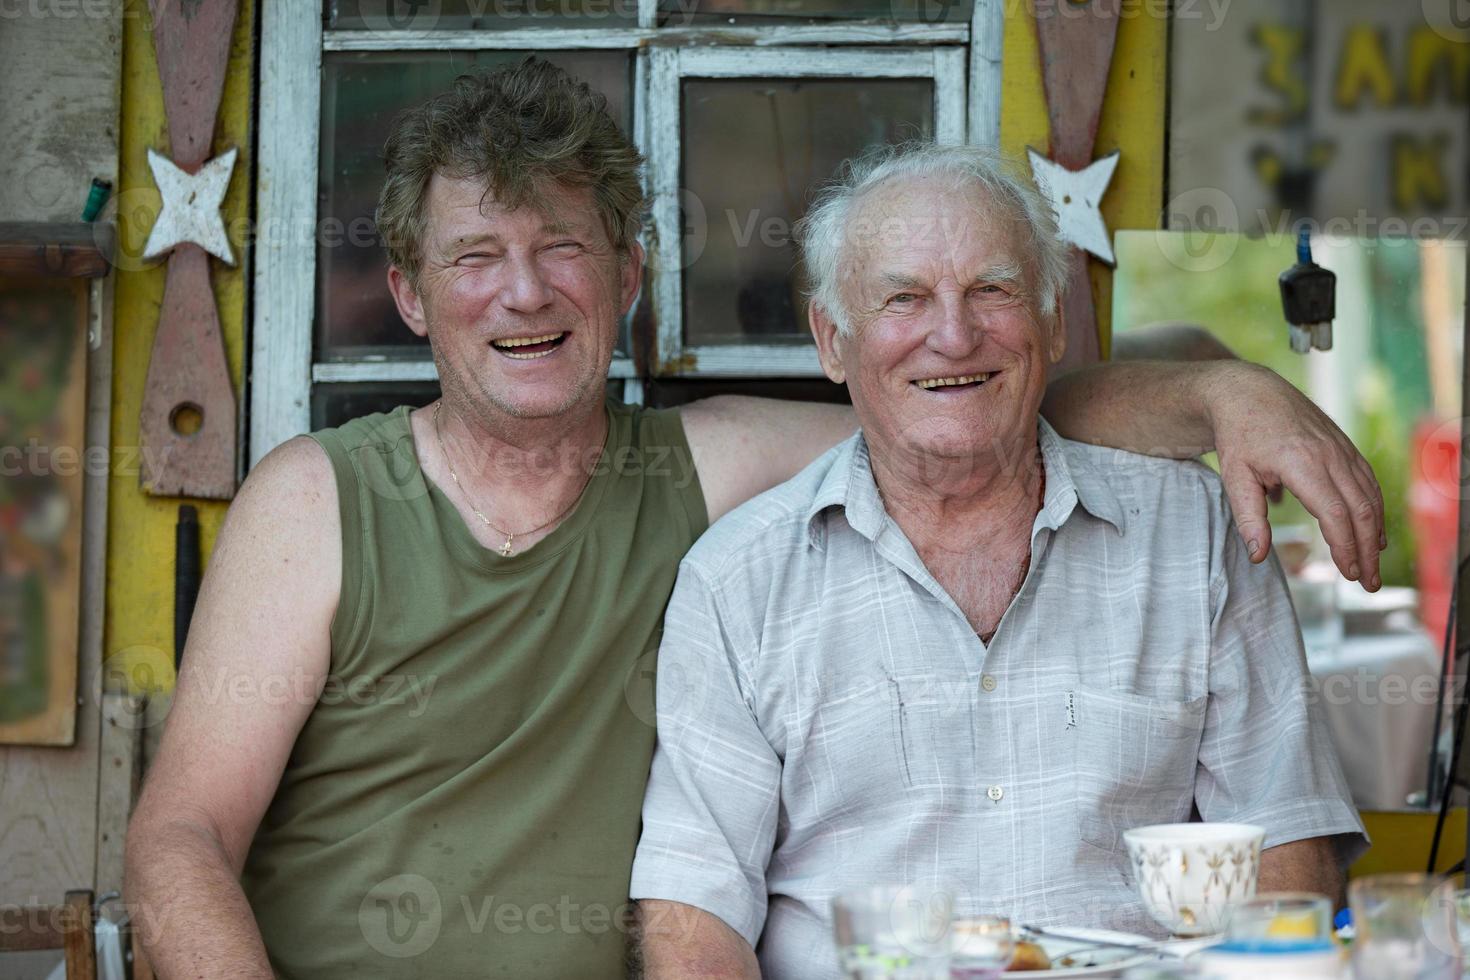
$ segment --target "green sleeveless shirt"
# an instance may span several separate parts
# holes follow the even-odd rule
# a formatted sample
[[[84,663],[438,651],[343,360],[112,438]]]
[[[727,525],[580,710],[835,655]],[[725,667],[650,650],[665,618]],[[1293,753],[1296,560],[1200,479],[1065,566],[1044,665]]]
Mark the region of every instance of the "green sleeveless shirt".
[[[313,434],[332,460],[344,533],[341,598],[331,631],[331,676],[298,738],[278,789],[249,851],[242,882],[278,974],[287,978],[598,978],[624,973],[628,884],[655,735],[652,680],[663,614],[682,555],[707,525],[705,506],[678,414],[608,403],[608,445],[581,501],[565,522],[527,552],[505,558],[479,545],[448,498],[419,472],[407,406]]]

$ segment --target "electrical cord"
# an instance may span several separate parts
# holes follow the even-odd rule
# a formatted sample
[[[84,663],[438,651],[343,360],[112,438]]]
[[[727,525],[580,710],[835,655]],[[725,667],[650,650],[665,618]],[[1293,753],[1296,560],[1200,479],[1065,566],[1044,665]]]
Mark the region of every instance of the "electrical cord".
[[[1456,728],[1442,791],[1439,795],[1439,809],[1426,872],[1434,873],[1443,831],[1450,807],[1470,710],[1463,705],[1456,705]],[[1446,622],[1439,695],[1436,708],[1434,736],[1431,748],[1430,788],[1433,789],[1435,778],[1434,766],[1438,759],[1439,727],[1445,701],[1451,686],[1449,674],[1449,653],[1456,626],[1458,593],[1462,576],[1470,559],[1469,555],[1458,565],[1452,586],[1449,609]],[[1467,651],[1457,648],[1457,654],[1464,655]],[[1435,797],[1431,794],[1431,806]]]

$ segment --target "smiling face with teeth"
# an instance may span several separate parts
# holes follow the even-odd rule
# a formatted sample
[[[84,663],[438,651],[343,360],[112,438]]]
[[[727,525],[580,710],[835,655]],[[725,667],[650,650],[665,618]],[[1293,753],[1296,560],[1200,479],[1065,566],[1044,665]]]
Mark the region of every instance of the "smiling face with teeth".
[[[1060,358],[1066,341],[1055,316],[1041,315],[1033,266],[1018,244],[1025,239],[1008,218],[992,216],[983,189],[942,177],[906,177],[876,187],[857,200],[848,219],[841,278],[851,332],[844,335],[828,312],[814,303],[810,317],[825,372],[835,381],[846,382],[874,458],[902,456],[957,462],[967,471],[1020,458],[1035,446],[1037,421],[1049,366]]]
[[[539,207],[503,208],[478,180],[439,175],[431,179],[422,248],[423,264],[416,283],[395,267],[389,269],[389,284],[404,320],[417,335],[428,336],[445,394],[488,420],[578,418],[601,410],[608,367],[614,351],[620,319],[634,301],[641,274],[642,253],[637,244],[621,255],[601,221],[591,189],[556,186],[540,196]]]

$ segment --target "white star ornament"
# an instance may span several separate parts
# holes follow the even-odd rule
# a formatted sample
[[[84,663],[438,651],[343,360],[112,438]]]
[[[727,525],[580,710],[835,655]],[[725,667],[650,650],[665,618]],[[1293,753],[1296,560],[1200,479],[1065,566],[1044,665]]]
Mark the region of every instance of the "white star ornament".
[[[233,267],[235,262],[220,210],[237,156],[237,147],[208,161],[194,175],[184,171],[167,158],[150,148],[148,152],[149,164],[162,197],[163,207],[151,230],[144,249],[144,257],[150,260],[158,258],[183,242],[192,242]]]
[[[1100,202],[1106,191],[1120,156],[1118,150],[1095,161],[1082,169],[1074,171],[1045,157],[1028,147],[1028,153],[1033,173],[1040,189],[1050,200],[1057,217],[1061,238],[1111,265],[1116,264],[1108,230],[1100,212]]]

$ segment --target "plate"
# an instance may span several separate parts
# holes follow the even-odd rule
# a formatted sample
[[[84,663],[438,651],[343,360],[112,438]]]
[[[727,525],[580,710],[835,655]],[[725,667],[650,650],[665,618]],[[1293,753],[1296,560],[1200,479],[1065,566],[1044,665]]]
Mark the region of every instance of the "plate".
[[[1080,954],[1084,964],[1042,971],[1027,971],[1011,973],[1005,975],[1038,980],[1112,976],[1125,969],[1156,960],[1159,954],[1153,952],[1135,953],[1122,949],[1097,949]],[[1113,942],[1133,944],[1149,944],[1156,941],[1142,935],[1098,929],[1056,927],[1056,931],[1063,932],[1077,939],[1060,939],[1053,937],[1041,937],[1038,941],[1053,963],[1068,955],[1069,951],[1084,949],[1097,942]]]

